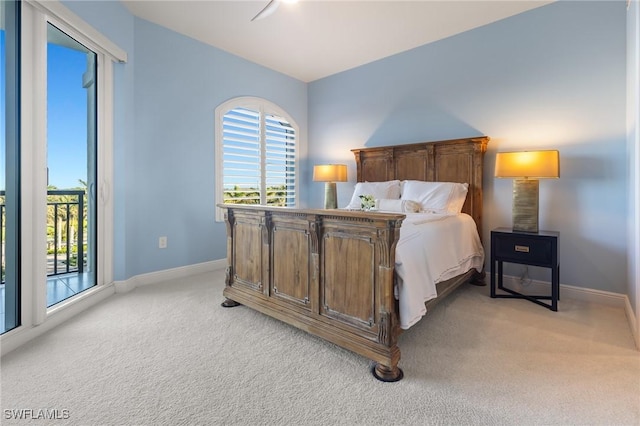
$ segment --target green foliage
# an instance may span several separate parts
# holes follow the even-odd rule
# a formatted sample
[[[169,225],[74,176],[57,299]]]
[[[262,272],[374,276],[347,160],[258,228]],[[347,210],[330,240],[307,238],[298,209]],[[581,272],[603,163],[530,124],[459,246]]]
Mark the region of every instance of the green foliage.
[[[260,205],[260,191],[256,188],[241,188],[236,184],[232,190],[225,190],[223,196],[223,200],[225,204],[241,204]],[[271,186],[267,188],[267,204],[271,206],[281,206],[283,207],[287,205],[287,200],[286,185],[280,185],[276,186]]]
[[[66,195],[54,194],[58,189],[54,186],[49,186],[48,191],[54,193],[47,195],[47,254],[51,255],[55,253],[59,256],[66,256],[68,244],[70,249],[70,266],[76,266],[77,262],[78,242],[79,227],[82,227],[83,235],[87,237],[88,218],[87,220],[88,205],[87,186],[84,181],[80,180],[81,187],[66,189],[63,191],[76,191],[84,193],[82,206],[79,205],[79,195],[75,194],[71,195]],[[82,209],[83,222],[79,224],[80,209]],[[56,242],[56,225],[58,234]],[[86,247],[85,243],[82,247]]]

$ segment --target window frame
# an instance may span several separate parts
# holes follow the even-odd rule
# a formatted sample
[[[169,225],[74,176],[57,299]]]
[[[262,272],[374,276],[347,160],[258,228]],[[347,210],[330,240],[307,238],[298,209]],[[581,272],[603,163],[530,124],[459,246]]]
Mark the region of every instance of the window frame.
[[[217,206],[223,203],[224,185],[223,151],[224,137],[223,119],[227,112],[237,108],[244,108],[250,110],[260,112],[260,136],[261,156],[263,163],[265,156],[265,115],[275,115],[284,118],[295,131],[294,177],[295,181],[294,186],[294,207],[299,207],[300,179],[299,181],[300,166],[300,131],[299,127],[293,118],[283,109],[277,105],[265,99],[257,97],[249,97],[245,96],[231,99],[219,105],[215,111],[215,202],[216,206],[215,210],[216,222],[224,221],[224,210]],[[262,178],[260,185],[263,192],[263,185],[267,185]]]

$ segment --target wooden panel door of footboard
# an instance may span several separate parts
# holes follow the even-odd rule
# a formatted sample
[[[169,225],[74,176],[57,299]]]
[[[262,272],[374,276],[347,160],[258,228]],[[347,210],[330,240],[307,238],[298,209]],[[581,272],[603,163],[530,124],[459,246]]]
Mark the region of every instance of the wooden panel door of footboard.
[[[357,333],[377,344],[392,347],[395,343],[396,312],[393,291],[393,275],[395,259],[395,244],[399,228],[389,227],[389,222],[372,220],[366,217],[346,221],[343,217],[323,217],[322,227],[320,277],[320,314],[337,322],[358,329]]]
[[[262,212],[256,211],[234,211],[228,213],[227,223],[229,267],[227,281],[229,285],[238,286],[246,290],[252,290],[261,293],[265,291],[265,285],[268,281],[268,223],[269,217]]]
[[[283,303],[289,303],[306,310],[311,310],[313,306],[317,304],[317,297],[312,297],[317,291],[317,232],[314,217],[303,214],[272,214],[271,225],[271,236],[270,257],[271,263],[270,296]]]
[[[375,309],[375,286],[377,281],[376,238],[370,231],[364,230],[357,232],[348,232],[344,227],[334,226],[330,223],[323,225],[321,277],[321,314],[371,333],[371,339],[377,338],[377,321]]]

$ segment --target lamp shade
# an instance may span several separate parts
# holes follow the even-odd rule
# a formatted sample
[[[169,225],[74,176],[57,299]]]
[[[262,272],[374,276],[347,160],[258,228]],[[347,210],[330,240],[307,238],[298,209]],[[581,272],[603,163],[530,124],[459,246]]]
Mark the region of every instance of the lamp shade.
[[[313,181],[322,182],[343,182],[347,181],[347,166],[342,164],[329,164],[327,165],[315,165],[313,171]]]
[[[502,178],[530,178],[534,179],[547,178],[559,178],[559,152],[556,150],[546,150],[544,151],[503,152],[497,154],[495,168],[495,177]]]

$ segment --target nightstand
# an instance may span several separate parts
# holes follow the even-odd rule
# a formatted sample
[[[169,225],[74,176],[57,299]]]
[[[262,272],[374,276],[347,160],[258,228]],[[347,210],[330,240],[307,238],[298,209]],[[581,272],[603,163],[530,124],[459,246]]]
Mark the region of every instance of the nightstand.
[[[551,231],[541,231],[537,233],[520,232],[507,228],[497,228],[491,231],[491,279],[490,294],[492,298],[513,298],[526,299],[556,312],[559,298],[559,276],[558,245],[559,233]],[[550,268],[551,272],[551,295],[538,296],[526,295],[505,287],[503,283],[503,262]],[[495,268],[497,262],[497,289],[507,293],[496,293],[496,273]],[[550,303],[546,303],[541,300],[550,300]]]

